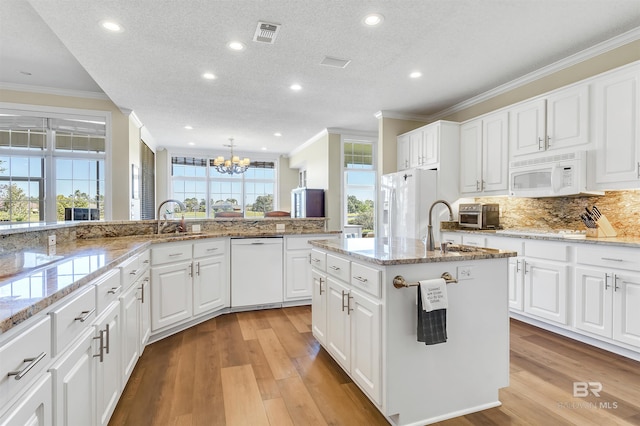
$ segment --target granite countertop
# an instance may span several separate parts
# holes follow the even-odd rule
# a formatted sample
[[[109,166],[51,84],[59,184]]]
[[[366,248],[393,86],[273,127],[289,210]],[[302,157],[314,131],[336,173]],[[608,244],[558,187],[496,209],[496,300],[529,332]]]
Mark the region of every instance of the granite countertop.
[[[570,231],[542,230],[534,229],[514,229],[492,230],[462,229],[443,229],[442,232],[453,232],[497,236],[502,237],[521,238],[538,240],[561,241],[567,243],[571,242],[602,245],[604,246],[609,245],[640,248],[640,237],[627,236],[623,237],[600,237],[602,238],[587,237],[582,233]]]
[[[290,233],[244,232],[220,232],[149,235],[79,239],[55,245],[55,251],[43,246],[28,248],[21,251],[0,256],[0,334],[42,311],[52,304],[85,285],[129,258],[145,250],[153,243],[178,242],[220,237],[276,237],[340,233],[338,231],[326,232]]]
[[[487,248],[482,248],[460,245],[451,245],[448,252],[443,254],[439,249],[432,251],[427,251],[425,245],[422,240],[414,239],[359,238],[346,238],[348,239],[310,241],[310,244],[315,247],[347,255],[371,263],[382,265],[415,264],[420,263],[462,261],[511,257],[517,256],[517,252]]]

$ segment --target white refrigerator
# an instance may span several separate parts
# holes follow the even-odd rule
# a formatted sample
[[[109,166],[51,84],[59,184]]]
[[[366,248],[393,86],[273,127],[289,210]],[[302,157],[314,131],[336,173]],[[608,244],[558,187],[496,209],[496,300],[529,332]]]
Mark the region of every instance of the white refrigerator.
[[[425,239],[427,234],[428,216],[430,206],[437,198],[437,170],[410,169],[390,174],[383,175],[381,179],[381,187],[382,209],[379,229],[383,237]],[[435,236],[439,228],[439,221],[434,211],[433,226]]]

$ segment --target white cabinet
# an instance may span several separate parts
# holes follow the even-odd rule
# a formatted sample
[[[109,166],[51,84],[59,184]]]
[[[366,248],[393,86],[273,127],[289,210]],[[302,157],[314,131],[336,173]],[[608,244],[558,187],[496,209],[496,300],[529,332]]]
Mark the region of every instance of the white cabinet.
[[[539,260],[533,260],[526,258],[524,262],[524,312],[565,325],[568,323],[567,304],[568,278],[568,267],[564,264],[556,262]]]
[[[508,131],[509,121],[507,112],[498,112],[483,117],[460,125],[460,171],[461,193],[470,194],[488,193],[494,195],[508,192]]]
[[[517,311],[523,311],[524,307],[524,299],[523,295],[524,281],[524,277],[522,265],[524,264],[524,260],[521,256],[509,258],[508,268],[509,298],[509,309]]]
[[[139,301],[137,295],[137,286],[132,286],[120,296],[121,307],[122,329],[123,383],[127,382],[135,366],[140,355],[140,314]]]
[[[550,150],[559,150],[565,148],[589,143],[589,85],[582,83],[552,92],[544,97],[535,99],[518,104],[509,109],[510,147],[510,159],[525,155]]]
[[[307,235],[285,236],[285,257],[284,280],[284,301],[289,302],[302,301],[307,303],[312,296],[311,264],[314,263],[311,256],[312,250],[311,245],[307,242],[314,240],[334,239],[338,236],[329,234],[327,235]]]
[[[459,123],[444,121],[438,121],[398,136],[397,141],[397,170],[402,170],[417,167],[433,169],[439,169],[441,162],[449,166],[457,159],[459,135]]]
[[[153,332],[178,324],[198,316],[229,306],[229,241],[226,237],[218,239],[209,239],[193,243],[166,243],[151,248],[151,328]]]
[[[76,343],[57,360],[54,366],[50,369],[53,380],[54,407],[53,408],[55,426],[90,425],[95,424],[96,367],[99,361],[94,358],[94,332],[92,327],[83,332]]]
[[[26,394],[23,395],[18,403],[6,414],[0,418],[0,426],[13,426],[17,425],[40,426],[52,426],[52,395],[51,374],[45,373],[38,381],[37,383],[30,387]]]
[[[621,248],[610,248],[604,253],[592,247],[578,247],[577,263],[589,266],[576,268],[575,283],[575,302],[576,328],[640,348],[640,313],[637,308],[640,304],[640,265],[637,261],[637,253],[633,250]]]
[[[96,424],[100,426],[107,425],[119,399],[123,387],[122,378],[122,344],[120,302],[118,301],[111,304],[96,321],[94,333],[95,342],[96,368]]]
[[[596,148],[595,157],[595,183],[596,189],[605,190],[635,188],[640,187],[640,64],[636,64],[602,75],[593,82],[594,104],[594,135]]]
[[[382,311],[380,270],[331,254],[327,254],[314,250],[315,257],[326,256],[326,274],[315,265],[312,273],[314,290],[313,297],[312,320],[313,334],[345,371],[350,374],[355,383],[378,405],[382,405]]]

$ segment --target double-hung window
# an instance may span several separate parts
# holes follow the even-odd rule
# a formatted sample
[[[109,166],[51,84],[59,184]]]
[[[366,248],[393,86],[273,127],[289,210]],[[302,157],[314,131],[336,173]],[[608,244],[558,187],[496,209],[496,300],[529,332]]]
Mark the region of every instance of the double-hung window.
[[[367,138],[357,138],[342,136],[343,156],[343,217],[344,231],[346,236],[374,235],[376,219],[376,176],[374,152],[374,141]]]

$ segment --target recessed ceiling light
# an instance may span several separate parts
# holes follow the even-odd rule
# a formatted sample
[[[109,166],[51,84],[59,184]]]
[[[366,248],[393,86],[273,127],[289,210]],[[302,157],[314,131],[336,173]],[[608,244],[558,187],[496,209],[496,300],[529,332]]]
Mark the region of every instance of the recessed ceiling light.
[[[188,145],[193,146],[196,144],[193,142],[188,142]]]
[[[362,19],[362,23],[367,26],[375,26],[379,25],[383,22],[384,18],[382,15],[375,13],[366,16]]]
[[[411,78],[418,78],[422,76],[422,73],[418,71],[413,71],[415,72],[411,72],[409,76]]]
[[[264,150],[267,150],[267,147],[263,147],[260,149]]]
[[[211,80],[216,79],[216,77],[213,73],[207,72],[205,73],[201,76],[205,79]]]
[[[184,126],[184,128],[188,130],[192,130],[193,128],[192,126],[188,125]]]
[[[302,86],[299,84],[292,84],[290,87],[291,90],[298,91],[302,89]]]
[[[245,49],[245,45],[241,42],[236,41],[232,41],[228,43],[227,47],[232,50],[237,51],[241,51]]]
[[[111,32],[122,32],[124,29],[121,25],[116,22],[107,20],[106,20],[99,22],[102,27],[102,28]]]
[[[279,132],[275,132],[277,133],[274,133],[274,136],[279,137],[283,135]]]

